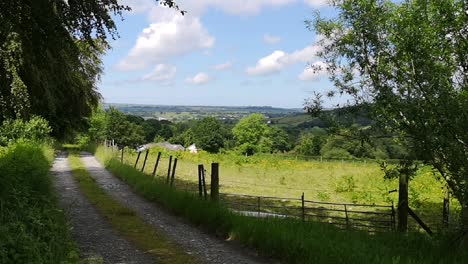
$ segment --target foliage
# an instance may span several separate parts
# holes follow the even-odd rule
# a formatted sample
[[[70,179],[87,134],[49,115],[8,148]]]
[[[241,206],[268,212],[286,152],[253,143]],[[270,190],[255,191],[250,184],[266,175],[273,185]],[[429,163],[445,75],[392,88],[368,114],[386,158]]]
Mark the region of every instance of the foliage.
[[[96,85],[102,72],[101,56],[109,46],[107,39],[118,37],[113,16],[119,16],[130,8],[120,4],[115,0],[102,1],[98,0],[57,1],[46,0],[13,0],[0,2],[0,122],[6,119],[28,119],[33,115],[40,115],[49,121],[55,136],[64,137],[70,130],[84,128],[86,123],[83,117],[89,117],[100,98]],[[172,0],[160,0],[163,4],[178,9]]]
[[[72,240],[62,211],[58,210],[54,192],[52,188],[49,169],[53,154],[50,148],[46,150],[30,143],[22,143],[13,145],[4,152],[0,154],[0,263],[78,263],[78,255],[77,250]]]
[[[124,114],[113,108],[106,111],[106,137],[110,140],[114,140],[114,144],[126,146],[135,147],[144,143],[144,132],[142,127],[131,122],[127,120],[126,116]]]
[[[194,142],[198,147],[211,153],[218,153],[219,149],[224,147],[224,141],[225,135],[224,137],[225,132],[220,122],[216,118],[212,117],[206,117],[200,121],[195,124],[191,130],[193,137]]]
[[[48,139],[51,132],[52,131],[47,121],[41,117],[33,116],[29,121],[25,121],[21,119],[12,120],[10,119],[3,121],[3,123],[0,127],[0,145],[6,145],[9,143],[20,141],[18,140],[24,141],[43,142]]]
[[[260,114],[253,114],[249,116],[242,119],[236,124],[232,130],[233,135],[236,141],[236,145],[238,150],[242,153],[247,155],[251,155],[258,152],[267,152],[271,149],[272,141],[268,138],[269,132],[269,128],[266,123],[265,117]]]
[[[344,1],[332,1],[338,12],[338,16],[330,19],[319,18],[310,23],[323,38],[321,42],[323,49],[318,55],[325,60],[326,67],[337,90],[328,94],[333,96],[336,92],[351,94],[355,103],[369,106],[371,116],[378,127],[408,141],[416,157],[434,166],[444,177],[459,200],[468,205],[467,165],[468,155],[467,149],[468,135],[468,70],[468,38],[466,8],[466,0],[423,1],[409,0],[395,3],[394,1],[346,0]]]

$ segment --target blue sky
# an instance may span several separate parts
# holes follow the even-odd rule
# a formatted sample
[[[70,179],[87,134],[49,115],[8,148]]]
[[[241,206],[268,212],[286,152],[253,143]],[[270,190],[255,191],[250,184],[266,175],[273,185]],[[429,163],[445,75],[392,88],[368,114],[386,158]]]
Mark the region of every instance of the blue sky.
[[[315,44],[317,36],[305,27],[304,20],[311,19],[314,10],[318,9],[325,14],[334,14],[324,0],[182,0],[176,1],[181,8],[189,12],[184,16],[173,10],[161,7],[153,0],[128,0],[123,2],[133,8],[132,12],[124,14],[124,22],[116,18],[120,38],[112,42],[113,47],[104,57],[104,74],[99,87],[106,103],[127,103],[181,105],[196,105],[269,106],[295,108],[302,107],[303,101],[315,91],[327,91],[331,86],[324,72],[313,72],[307,64],[321,64],[315,53],[321,48]]]

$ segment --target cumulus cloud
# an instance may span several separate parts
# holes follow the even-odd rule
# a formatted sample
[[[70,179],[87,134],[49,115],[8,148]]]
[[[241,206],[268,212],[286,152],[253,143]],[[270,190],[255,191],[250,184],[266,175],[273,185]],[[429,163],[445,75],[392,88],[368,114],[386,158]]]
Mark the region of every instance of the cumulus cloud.
[[[315,59],[317,53],[321,48],[317,45],[310,45],[301,50],[295,51],[289,54],[284,52],[285,51],[278,50],[267,56],[260,59],[254,67],[250,67],[246,69],[247,74],[252,75],[266,75],[278,72],[291,65],[299,63],[304,63],[309,62]]]
[[[326,6],[329,5],[329,0],[304,0],[304,2],[308,5],[312,7],[316,7],[315,8]]]
[[[189,53],[197,50],[210,48],[214,46],[215,40],[202,25],[199,18],[176,15],[169,20],[152,23],[146,28],[140,34],[134,46],[129,53],[118,65],[118,69],[126,71],[143,69],[155,63],[161,63],[173,57]]]
[[[194,77],[188,78],[186,80],[187,83],[196,85],[200,85],[208,83],[210,80],[210,78],[207,73],[201,72],[197,74]]]
[[[275,44],[281,41],[281,38],[276,36],[268,35],[270,34],[265,34],[263,37],[263,41],[267,44]]]
[[[170,80],[174,78],[176,74],[176,67],[171,65],[163,64],[158,64],[151,72],[143,76],[143,80],[154,81],[166,81]]]
[[[318,61],[313,63],[302,72],[298,77],[300,80],[305,81],[314,81],[319,79],[327,75],[327,64],[321,61]]]
[[[232,64],[229,60],[228,62],[212,66],[211,68],[214,70],[215,70],[219,71],[226,70],[232,67]]]

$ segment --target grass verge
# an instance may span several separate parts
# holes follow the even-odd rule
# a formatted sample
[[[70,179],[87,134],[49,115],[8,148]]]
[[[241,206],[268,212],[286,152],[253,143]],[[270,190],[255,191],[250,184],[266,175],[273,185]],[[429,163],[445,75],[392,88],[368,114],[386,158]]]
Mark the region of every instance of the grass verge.
[[[78,263],[78,250],[70,234],[63,212],[58,209],[56,194],[53,188],[49,170],[53,157],[53,150],[49,147],[31,143],[19,143],[5,148],[0,148],[0,263],[42,263],[46,264],[53,263]]]
[[[250,246],[258,250],[262,255],[277,258],[286,263],[389,263],[464,263],[467,257],[466,253],[456,252],[451,251],[450,255],[445,253],[448,249],[443,238],[433,239],[421,234],[412,234],[404,235],[396,233],[373,235],[363,232],[347,232],[338,230],[330,225],[286,219],[258,219],[240,216],[232,213],[221,204],[201,200],[192,194],[178,191],[165,185],[162,181],[153,179],[147,175],[136,170],[131,166],[120,163],[118,159],[108,155],[103,151],[98,151],[97,156],[112,173],[127,183],[136,191],[148,199],[159,203],[177,214],[186,218],[196,225],[200,225],[228,239],[237,240],[245,245]]]
[[[184,264],[195,263],[200,263],[193,257],[188,255],[183,251],[179,249],[177,245],[168,240],[165,236],[153,227],[147,224],[131,210],[123,206],[114,200],[102,189],[96,184],[94,180],[86,170],[78,155],[72,153],[69,157],[69,162],[74,176],[81,190],[86,197],[109,222],[112,226],[126,238],[134,243],[138,247],[153,255],[158,259],[158,263]]]

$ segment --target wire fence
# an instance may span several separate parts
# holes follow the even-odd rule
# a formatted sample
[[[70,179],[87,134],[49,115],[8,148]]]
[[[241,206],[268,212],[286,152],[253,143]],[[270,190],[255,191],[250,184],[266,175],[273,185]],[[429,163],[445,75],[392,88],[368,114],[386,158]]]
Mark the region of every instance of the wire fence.
[[[304,221],[309,221],[320,222],[334,225],[341,229],[354,230],[366,230],[370,232],[386,232],[395,230],[395,210],[393,205],[372,205],[362,204],[340,203],[321,202],[306,200],[303,194],[301,198],[284,198],[221,193],[220,198],[223,203],[227,204],[229,208],[237,213],[248,216],[264,218],[268,217],[301,219]]]

